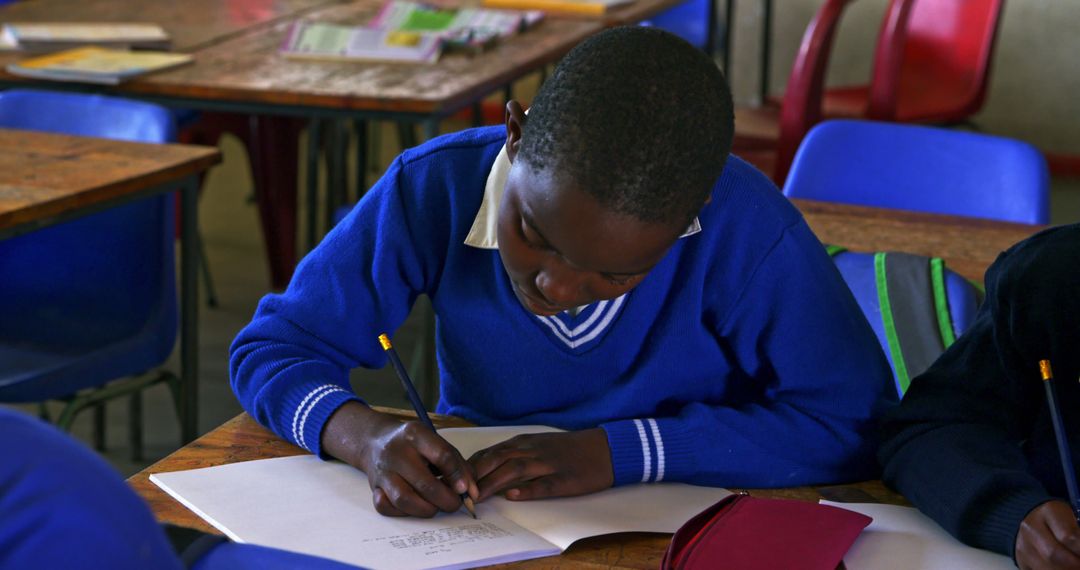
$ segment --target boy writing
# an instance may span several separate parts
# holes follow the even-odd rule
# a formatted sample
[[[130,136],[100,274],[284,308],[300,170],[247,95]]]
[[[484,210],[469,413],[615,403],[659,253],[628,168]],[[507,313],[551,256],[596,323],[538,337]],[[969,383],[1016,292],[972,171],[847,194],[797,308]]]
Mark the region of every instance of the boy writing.
[[[1052,364],[1062,414],[1074,458],[1079,457],[1080,429],[1080,293],[1080,224],[1049,229],[1022,242],[1001,255],[986,273],[987,297],[971,327],[922,375],[913,381],[901,404],[884,418],[885,439],[879,455],[885,468],[884,479],[957,538],[973,546],[1013,556],[1020,569],[1080,568],[1080,527],[1065,497],[1065,484],[1039,368],[1039,360],[1048,359]]]
[[[303,261],[285,294],[267,296],[232,346],[231,377],[240,401],[261,423],[318,455],[340,458],[366,472],[380,513],[422,516],[459,509],[461,491],[481,500],[499,492],[512,500],[583,494],[627,483],[673,481],[715,485],[786,486],[870,476],[873,444],[865,435],[876,403],[891,383],[891,373],[873,334],[835,268],[800,216],[763,175],[729,153],[733,132],[731,94],[712,60],[675,36],[649,28],[618,28],[596,35],[573,50],[544,84],[527,116],[516,102],[508,104],[505,128],[483,128],[441,137],[402,154],[347,218]],[[401,325],[417,295],[428,294],[436,312],[441,394],[438,410],[482,424],[551,424],[571,431],[515,438],[465,460],[446,442],[413,422],[403,423],[368,409],[348,387],[348,369],[380,366],[386,361],[376,337]]]

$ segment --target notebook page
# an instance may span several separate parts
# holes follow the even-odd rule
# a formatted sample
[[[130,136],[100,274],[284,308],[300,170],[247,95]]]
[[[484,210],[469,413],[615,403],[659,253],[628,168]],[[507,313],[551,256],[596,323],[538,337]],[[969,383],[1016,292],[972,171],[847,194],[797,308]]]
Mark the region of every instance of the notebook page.
[[[323,461],[310,455],[238,463],[203,469],[151,475],[150,480],[233,540],[310,554],[370,568],[394,570],[463,568],[558,554],[560,549],[498,514],[488,505],[478,505],[479,521],[462,512],[425,519],[385,517],[375,511],[366,475],[344,463]]]
[[[822,500],[820,503],[854,511],[872,517],[873,521],[862,533],[844,557],[844,564],[848,570],[909,570],[953,568],[959,569],[1004,570],[1016,568],[1009,557],[967,546],[955,539],[931,519],[913,508],[893,505],[861,503],[840,503]]]
[[[509,501],[497,496],[484,502],[481,506],[490,507],[505,517],[518,523],[565,550],[574,542],[585,537],[622,532],[650,532],[673,533],[688,520],[709,506],[731,494],[727,489],[697,486],[675,483],[659,483],[622,486],[586,496],[534,501]],[[475,451],[520,434],[560,430],[546,426],[512,426],[508,427],[450,428],[439,430],[440,434],[461,451],[467,459]]]

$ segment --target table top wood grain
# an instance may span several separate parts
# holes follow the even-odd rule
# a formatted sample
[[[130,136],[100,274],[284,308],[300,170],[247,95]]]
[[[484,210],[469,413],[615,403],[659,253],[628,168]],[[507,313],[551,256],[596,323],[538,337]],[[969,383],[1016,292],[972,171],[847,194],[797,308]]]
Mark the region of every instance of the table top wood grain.
[[[347,0],[126,0],[36,0],[27,2],[16,2],[0,7],[0,23],[27,22],[71,22],[80,23],[137,22],[154,23],[162,26],[170,36],[173,51],[189,52],[223,40],[256,27],[287,17],[300,15],[312,9]],[[0,63],[7,64],[22,54],[0,54]]]
[[[803,214],[810,227],[823,243],[845,246],[854,251],[899,251],[943,258],[947,266],[967,278],[981,283],[985,271],[1001,251],[1044,228],[1040,226],[980,219],[831,203],[800,199],[793,200]]]
[[[547,64],[555,62],[579,42],[603,27],[597,22],[548,18],[529,30],[503,40],[493,48],[480,54],[446,54],[433,64],[413,64],[357,61],[317,61],[290,58],[278,53],[292,21],[279,22],[196,52],[194,64],[133,81],[120,87],[121,91],[144,95],[337,110],[416,114],[448,114]],[[377,14],[382,0],[357,0],[348,4],[325,7],[308,13],[303,20],[361,26]]]
[[[33,224],[77,210],[104,206],[122,200],[129,195],[196,174],[221,161],[219,149],[187,145],[142,143],[7,129],[0,129],[0,233],[25,224]]]

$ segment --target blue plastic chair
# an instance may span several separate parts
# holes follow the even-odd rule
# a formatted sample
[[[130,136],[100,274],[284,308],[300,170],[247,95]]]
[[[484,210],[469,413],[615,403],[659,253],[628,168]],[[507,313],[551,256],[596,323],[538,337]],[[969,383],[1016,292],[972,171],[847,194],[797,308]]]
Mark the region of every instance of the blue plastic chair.
[[[714,7],[715,0],[689,0],[656,15],[641,24],[656,27],[678,35],[699,49],[709,52],[713,49],[711,35],[713,31],[711,23],[715,18]]]
[[[902,398],[912,379],[926,370],[973,322],[983,295],[981,290],[963,277],[945,267],[941,260],[901,253],[857,253],[833,247],[830,252],[836,265],[877,338],[893,372],[897,399]],[[889,310],[882,310],[886,302]],[[933,287],[936,281],[941,287]]]
[[[172,351],[177,333],[177,299],[174,272],[173,196],[168,194],[145,199],[0,242],[0,402],[41,402],[56,399],[68,401],[56,424],[68,430],[76,413],[90,406],[96,410],[96,446],[103,448],[104,401],[131,394],[132,453],[138,458],[141,445],[141,389],[167,380],[176,399],[179,381],[168,371],[147,372],[161,365]],[[12,90],[0,93],[0,127],[160,143],[176,138],[172,113],[157,105],[103,96],[30,90]]]
[[[822,123],[812,129],[800,145],[783,189],[785,195],[789,197],[1034,224],[1044,224],[1049,222],[1049,183],[1045,159],[1035,148],[1024,142],[988,135],[929,127],[865,121],[837,120]]]

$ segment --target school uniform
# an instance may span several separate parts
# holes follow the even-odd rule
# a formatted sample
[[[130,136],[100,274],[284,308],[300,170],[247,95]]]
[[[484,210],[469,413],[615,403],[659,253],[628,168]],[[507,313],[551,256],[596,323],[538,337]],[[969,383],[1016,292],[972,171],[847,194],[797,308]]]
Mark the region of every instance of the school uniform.
[[[544,424],[570,429],[601,427],[607,432],[616,483],[679,481],[715,485],[786,486],[863,478],[874,475],[871,417],[892,383],[887,363],[872,332],[830,259],[799,213],[763,175],[733,155],[695,222],[640,284],[625,295],[551,317],[532,315],[515,297],[497,251],[495,220],[509,166],[501,126],[446,135],[403,153],[346,218],[302,261],[285,293],[267,295],[231,347],[232,386],[246,410],[279,435],[319,455],[322,427],[338,406],[360,398],[349,388],[348,371],[355,367],[380,368],[387,362],[376,336],[398,329],[419,294],[429,295],[437,316],[437,346],[441,383],[440,413],[459,416],[481,425]]]
[[[1080,224],[1049,229],[1014,246],[1000,256],[985,274],[987,296],[971,327],[922,375],[914,379],[901,404],[883,417],[884,440],[879,454],[884,470],[884,480],[953,535],[967,544],[1012,556],[1021,522],[1035,507],[1055,497],[1067,497],[1064,478],[1038,364],[1043,358],[1051,361],[1064,422],[1068,431],[1074,462],[1080,457],[1080,280]]]

